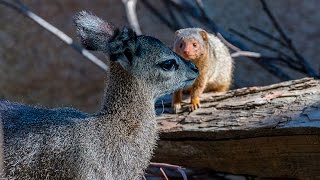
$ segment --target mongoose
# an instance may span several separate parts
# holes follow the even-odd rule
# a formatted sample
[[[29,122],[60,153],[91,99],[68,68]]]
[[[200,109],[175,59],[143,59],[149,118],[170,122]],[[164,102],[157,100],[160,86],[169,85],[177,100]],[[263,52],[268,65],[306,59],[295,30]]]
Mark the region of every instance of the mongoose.
[[[229,90],[232,81],[233,61],[227,47],[221,42],[219,38],[212,34],[208,33],[204,30],[200,28],[188,28],[177,30],[175,33],[174,43],[173,48],[175,52],[184,58],[191,61],[196,64],[196,65],[199,70],[199,76],[191,87],[187,89],[191,92],[191,111],[195,110],[200,107],[200,101],[199,97],[204,91],[206,92],[210,91],[223,93]],[[182,94],[182,90],[177,90],[173,95],[172,106],[175,113],[177,113],[181,107]]]
[[[157,98],[165,94],[171,93],[178,89],[191,85],[198,76],[197,68],[192,62],[184,60],[157,39],[147,36],[137,36],[135,32],[129,28],[117,29],[90,13],[83,11],[75,16],[75,24],[83,46],[89,49],[106,53],[110,56],[110,71],[108,76],[102,108],[97,114],[88,114],[72,108],[63,108],[49,109],[42,107],[36,107],[5,101],[0,101],[0,116],[3,120],[4,142],[4,160],[5,168],[2,177],[6,179],[82,179],[94,180],[98,179],[115,180],[140,180],[149,163],[158,138],[158,133],[156,129],[156,118],[154,104]]]

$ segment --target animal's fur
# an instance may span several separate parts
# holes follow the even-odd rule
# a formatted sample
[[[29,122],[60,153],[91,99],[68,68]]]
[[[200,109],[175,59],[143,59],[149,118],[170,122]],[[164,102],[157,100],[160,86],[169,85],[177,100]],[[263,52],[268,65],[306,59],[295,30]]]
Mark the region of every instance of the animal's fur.
[[[179,30],[175,32],[174,46],[174,51],[186,59],[190,60],[195,63],[199,71],[199,76],[190,89],[191,95],[191,110],[194,110],[200,107],[200,102],[199,98],[203,91],[225,92],[229,90],[232,81],[233,61],[227,47],[223,44],[219,38],[214,35],[207,32],[200,28],[188,28]],[[173,97],[172,106],[176,113],[181,107],[181,101],[182,91],[180,90],[175,92]]]
[[[5,173],[3,177],[7,179],[105,179],[109,180],[116,179],[140,179],[151,158],[158,137],[157,133],[154,104],[156,99],[160,96],[192,84],[198,73],[193,64],[181,58],[155,38],[144,36],[137,36],[131,29],[117,30],[110,29],[108,24],[97,17],[82,11],[77,17],[75,21],[82,43],[90,49],[107,52],[111,55],[110,70],[106,87],[103,107],[99,113],[93,115],[84,113],[71,108],[48,109],[40,107],[34,107],[6,101],[0,101],[0,115],[3,121],[4,133],[4,143]],[[166,69],[162,64],[172,59],[179,67],[175,69]]]

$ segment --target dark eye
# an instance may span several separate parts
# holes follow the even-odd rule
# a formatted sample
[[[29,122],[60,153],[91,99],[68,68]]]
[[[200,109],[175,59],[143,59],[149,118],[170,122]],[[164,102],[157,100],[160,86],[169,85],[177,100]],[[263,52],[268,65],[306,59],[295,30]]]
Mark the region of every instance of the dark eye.
[[[195,43],[193,43],[193,47],[197,47],[197,44]]]
[[[172,71],[174,67],[175,70],[179,69],[178,68],[178,63],[177,65],[176,60],[172,59],[168,60],[165,61],[160,63],[159,65],[163,70],[168,71]]]
[[[182,42],[181,44],[180,42],[180,48],[184,47],[183,46]]]

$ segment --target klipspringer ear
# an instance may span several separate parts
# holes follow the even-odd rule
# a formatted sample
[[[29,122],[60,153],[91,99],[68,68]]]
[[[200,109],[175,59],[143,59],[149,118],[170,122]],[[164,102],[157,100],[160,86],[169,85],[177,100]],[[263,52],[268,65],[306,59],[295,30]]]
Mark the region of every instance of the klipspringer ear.
[[[123,67],[131,64],[136,52],[138,46],[137,45],[137,36],[135,32],[131,29],[126,27],[121,30],[118,30],[115,34],[113,38],[109,41],[109,48],[110,60],[114,61],[118,61]]]
[[[112,24],[107,23],[98,17],[89,12],[85,11],[82,11],[75,15],[74,19],[74,23],[77,28],[77,32],[79,37],[80,37],[82,45],[87,49],[90,50],[108,52],[108,42],[114,34],[116,29],[111,25]]]
[[[132,29],[128,28],[124,28],[121,30],[114,28],[111,24],[104,21],[98,17],[89,12],[82,11],[74,17],[74,22],[77,28],[77,32],[81,40],[82,45],[88,50],[101,51],[110,55],[110,60],[119,62],[123,67],[131,64],[133,58],[137,48],[137,35]]]

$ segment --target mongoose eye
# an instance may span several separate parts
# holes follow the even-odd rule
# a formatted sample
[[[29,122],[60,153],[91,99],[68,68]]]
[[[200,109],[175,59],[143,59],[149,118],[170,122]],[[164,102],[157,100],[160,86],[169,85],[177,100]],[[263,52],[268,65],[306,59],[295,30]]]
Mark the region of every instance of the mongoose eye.
[[[197,44],[195,43],[193,43],[193,47],[197,47]]]
[[[183,46],[183,44],[181,42],[179,47],[182,48]]]
[[[172,71],[173,69],[176,70],[178,69],[178,63],[177,65],[176,60],[172,59],[168,60],[167,60],[158,64],[163,70],[168,71]]]

